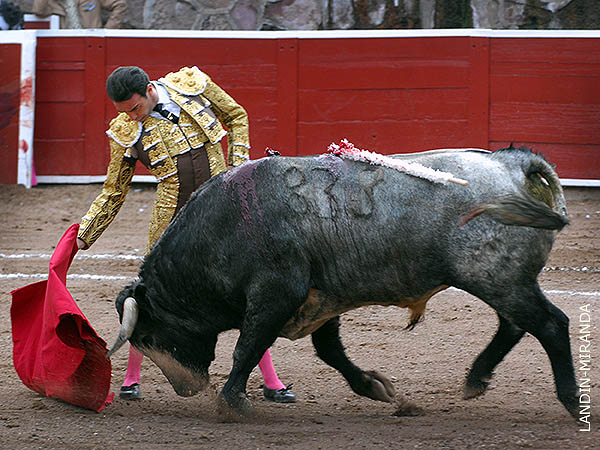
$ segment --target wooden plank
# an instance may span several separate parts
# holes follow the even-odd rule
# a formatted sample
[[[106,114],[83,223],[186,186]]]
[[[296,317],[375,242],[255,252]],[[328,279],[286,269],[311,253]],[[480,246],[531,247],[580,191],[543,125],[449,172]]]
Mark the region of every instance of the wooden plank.
[[[250,154],[250,159],[257,159],[265,156],[265,148],[268,147],[279,150],[277,140],[277,122],[273,120],[251,121],[250,128],[250,141],[251,145]]]
[[[299,123],[298,130],[298,155],[325,153],[330,142],[338,143],[342,139],[346,138],[359,148],[386,154],[415,152],[436,148],[461,147],[467,146],[469,121],[465,120],[447,121],[413,120],[415,121],[382,121],[370,123],[364,122],[310,123]]]
[[[49,140],[43,139],[36,139],[35,143],[36,175],[97,175],[94,173],[87,173],[81,159],[73,160],[73,156],[83,152],[85,147],[85,142],[83,138],[77,139],[53,139]]]
[[[555,169],[560,178],[591,179],[600,180],[600,145],[589,145],[563,144],[532,142],[517,141],[512,144],[516,147],[524,146],[533,150],[534,152],[542,154],[549,162],[556,165]],[[501,148],[509,147],[510,142],[506,141],[492,141],[490,147],[495,150]]]
[[[362,121],[426,119],[436,120],[443,119],[467,119],[467,89],[390,89],[358,90],[354,89],[340,90],[309,90],[299,89],[298,119],[302,122],[317,122]]]
[[[82,158],[86,173],[93,173],[99,170],[106,170],[110,157],[109,143],[104,131],[110,125],[105,121],[106,111],[105,107],[107,95],[105,89],[106,84],[105,75],[105,39],[98,37],[85,37],[86,43],[85,90],[86,94],[85,103],[84,128],[85,144],[85,151],[77,157]]]
[[[155,79],[184,65],[198,65],[247,109],[250,117],[251,158],[263,157],[266,145],[288,154],[323,153],[331,142],[345,137],[361,148],[387,153],[420,151],[431,148],[470,146],[486,147],[488,142],[534,142],[537,147],[551,148],[552,156],[558,156],[564,177],[577,178],[576,171],[590,175],[600,148],[600,39],[443,37],[320,39],[265,39],[105,38],[105,67],[96,62],[101,49],[85,47],[97,37],[44,37],[38,39],[36,117],[40,123],[36,129],[36,138],[49,159],[45,167],[73,156],[85,132],[85,156],[93,159],[85,170],[103,174],[108,156],[104,134],[108,122],[115,114],[113,106],[99,86],[117,65],[139,64]],[[96,71],[88,73],[88,64],[96,64]],[[104,118],[95,122],[96,113]]]
[[[543,104],[539,103],[497,103],[492,104],[490,110],[490,140],[499,141],[527,141],[563,144],[600,144],[600,105]]]
[[[75,70],[40,70],[39,67],[36,71],[36,102],[41,103],[55,102],[68,103],[72,102],[81,103],[85,102],[87,94],[85,90],[85,77],[84,66],[79,66],[82,68]]]
[[[321,63],[300,62],[299,87],[303,89],[373,89],[466,87],[468,82],[468,62],[461,60],[450,61],[442,60],[419,60],[414,59],[399,61],[387,60],[369,63],[368,70],[365,70],[365,61],[345,61],[334,64],[325,61]]]
[[[36,71],[71,71],[69,70],[77,71],[81,71],[85,70],[85,62],[79,61],[39,61],[36,67]]]
[[[277,66],[274,60],[273,64],[239,65],[229,65],[225,66],[219,65],[203,64],[198,67],[220,86],[227,90],[232,88],[255,89],[275,89],[277,78]]]
[[[2,155],[2,163],[0,167],[0,184],[16,184],[18,180],[18,168],[19,130],[21,94],[20,80],[21,76],[21,58],[22,44],[7,44],[3,43],[0,47],[0,83],[0,155]]]
[[[84,118],[85,112],[83,103],[63,103],[37,103],[35,111],[35,139],[53,140],[74,139],[84,139]]]
[[[492,77],[505,75],[508,76],[518,76],[557,77],[597,77],[600,72],[600,62],[570,63],[562,63],[550,60],[546,61],[537,61],[533,63],[529,61],[512,61],[508,62],[500,61],[492,61],[490,65],[490,73]]]
[[[572,64],[576,63],[585,64],[596,64],[600,62],[600,38],[493,38],[491,45],[491,59],[493,63],[500,62],[513,62],[526,61],[532,63],[544,63],[550,61],[554,63]]]
[[[279,50],[278,55],[277,100],[277,146],[281,154],[288,156],[298,155],[297,142],[298,87],[298,39],[278,39]]]
[[[229,89],[227,90],[247,111],[250,121],[257,120],[276,120],[277,114],[277,93],[275,89],[265,90],[267,89],[248,89],[240,88],[238,89]]]
[[[40,36],[37,38],[36,59],[36,66],[44,61],[85,61],[85,40],[77,36],[71,37],[66,36],[62,37],[45,37]]]
[[[491,76],[491,102],[526,102],[568,104],[595,104],[600,105],[600,70],[596,76],[579,77],[569,76],[557,76],[553,74],[547,74],[539,76],[523,76],[513,75]]]
[[[397,59],[408,58],[420,58],[430,60],[438,59],[461,60],[466,60],[468,53],[469,37],[414,37],[410,38],[361,38],[339,39],[310,39],[302,40],[299,58],[304,64],[313,61],[321,61],[334,65],[338,61],[359,61],[363,63],[363,67],[370,66],[373,61],[389,60],[393,61]]]
[[[489,73],[490,59],[490,42],[489,38],[481,37],[483,38],[471,38],[469,69],[469,100],[468,104],[469,116],[469,147],[487,148],[489,139],[489,117],[490,95],[490,77]]]
[[[266,61],[274,62],[277,58],[277,44],[275,39],[239,39],[199,38],[195,39],[183,38],[149,38],[107,37],[107,66],[136,65],[143,67],[156,67],[158,73],[163,74],[182,66],[228,65],[247,64],[262,64]]]

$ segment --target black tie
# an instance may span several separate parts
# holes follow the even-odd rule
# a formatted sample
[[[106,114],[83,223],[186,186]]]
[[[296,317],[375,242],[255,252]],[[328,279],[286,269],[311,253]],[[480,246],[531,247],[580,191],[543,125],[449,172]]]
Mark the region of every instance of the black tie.
[[[165,109],[162,105],[161,103],[157,103],[157,105],[152,109],[162,115],[165,118],[173,123],[178,123],[179,117]]]

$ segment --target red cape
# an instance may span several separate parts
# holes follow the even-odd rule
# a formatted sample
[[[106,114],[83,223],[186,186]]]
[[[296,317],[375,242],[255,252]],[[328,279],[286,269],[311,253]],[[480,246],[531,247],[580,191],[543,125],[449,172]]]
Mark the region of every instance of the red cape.
[[[13,341],[13,356],[14,366],[20,378],[27,387],[44,395],[99,412],[112,402],[114,394],[109,394],[111,375],[111,363],[106,357],[107,350],[105,341],[98,336],[85,317],[66,288],[66,280],[67,272],[77,251],[77,234],[80,224],[74,224],[65,233],[59,242],[50,260],[48,280],[31,284],[11,292],[12,296],[11,316]]]

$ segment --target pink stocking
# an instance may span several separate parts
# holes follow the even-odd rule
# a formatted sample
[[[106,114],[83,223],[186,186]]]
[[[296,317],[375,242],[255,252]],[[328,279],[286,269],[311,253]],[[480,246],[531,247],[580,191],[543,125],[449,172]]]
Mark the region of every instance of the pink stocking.
[[[264,384],[267,388],[272,389],[282,389],[286,387],[280,380],[274,368],[271,357],[269,349],[268,348],[259,362],[259,366],[264,380]]]
[[[127,370],[125,378],[123,382],[123,386],[130,386],[133,384],[140,382],[140,374],[141,366],[143,358],[143,354],[132,346],[130,345],[128,364]]]

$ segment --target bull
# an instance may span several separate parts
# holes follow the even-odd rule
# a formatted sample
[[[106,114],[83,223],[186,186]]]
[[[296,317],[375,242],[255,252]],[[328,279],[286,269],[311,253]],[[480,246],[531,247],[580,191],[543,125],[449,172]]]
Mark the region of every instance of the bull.
[[[409,328],[414,326],[424,314],[426,303],[435,294],[452,286],[478,297],[496,311],[499,323],[495,336],[474,362],[464,385],[465,399],[485,393],[495,367],[527,331],[538,339],[550,359],[558,398],[574,417],[577,413],[576,386],[569,337],[569,319],[545,297],[536,279],[548,258],[556,234],[568,221],[564,196],[557,174],[542,156],[513,147],[492,152],[477,150],[444,150],[395,157],[451,173],[468,181],[468,186],[441,185],[388,168],[328,155],[308,157],[271,156],[250,162],[206,182],[194,194],[144,260],[137,279],[121,291],[115,302],[122,326],[111,354],[127,340],[157,364],[179,396],[190,396],[207,387],[218,334],[228,329],[240,329],[231,370],[218,398],[229,407],[242,412],[252,409],[245,393],[248,377],[260,358],[279,336],[297,340],[310,334],[317,355],[344,376],[352,390],[359,395],[386,402],[395,401],[394,389],[388,379],[375,371],[363,371],[348,359],[340,338],[339,314],[366,305],[392,305],[410,308]]]

